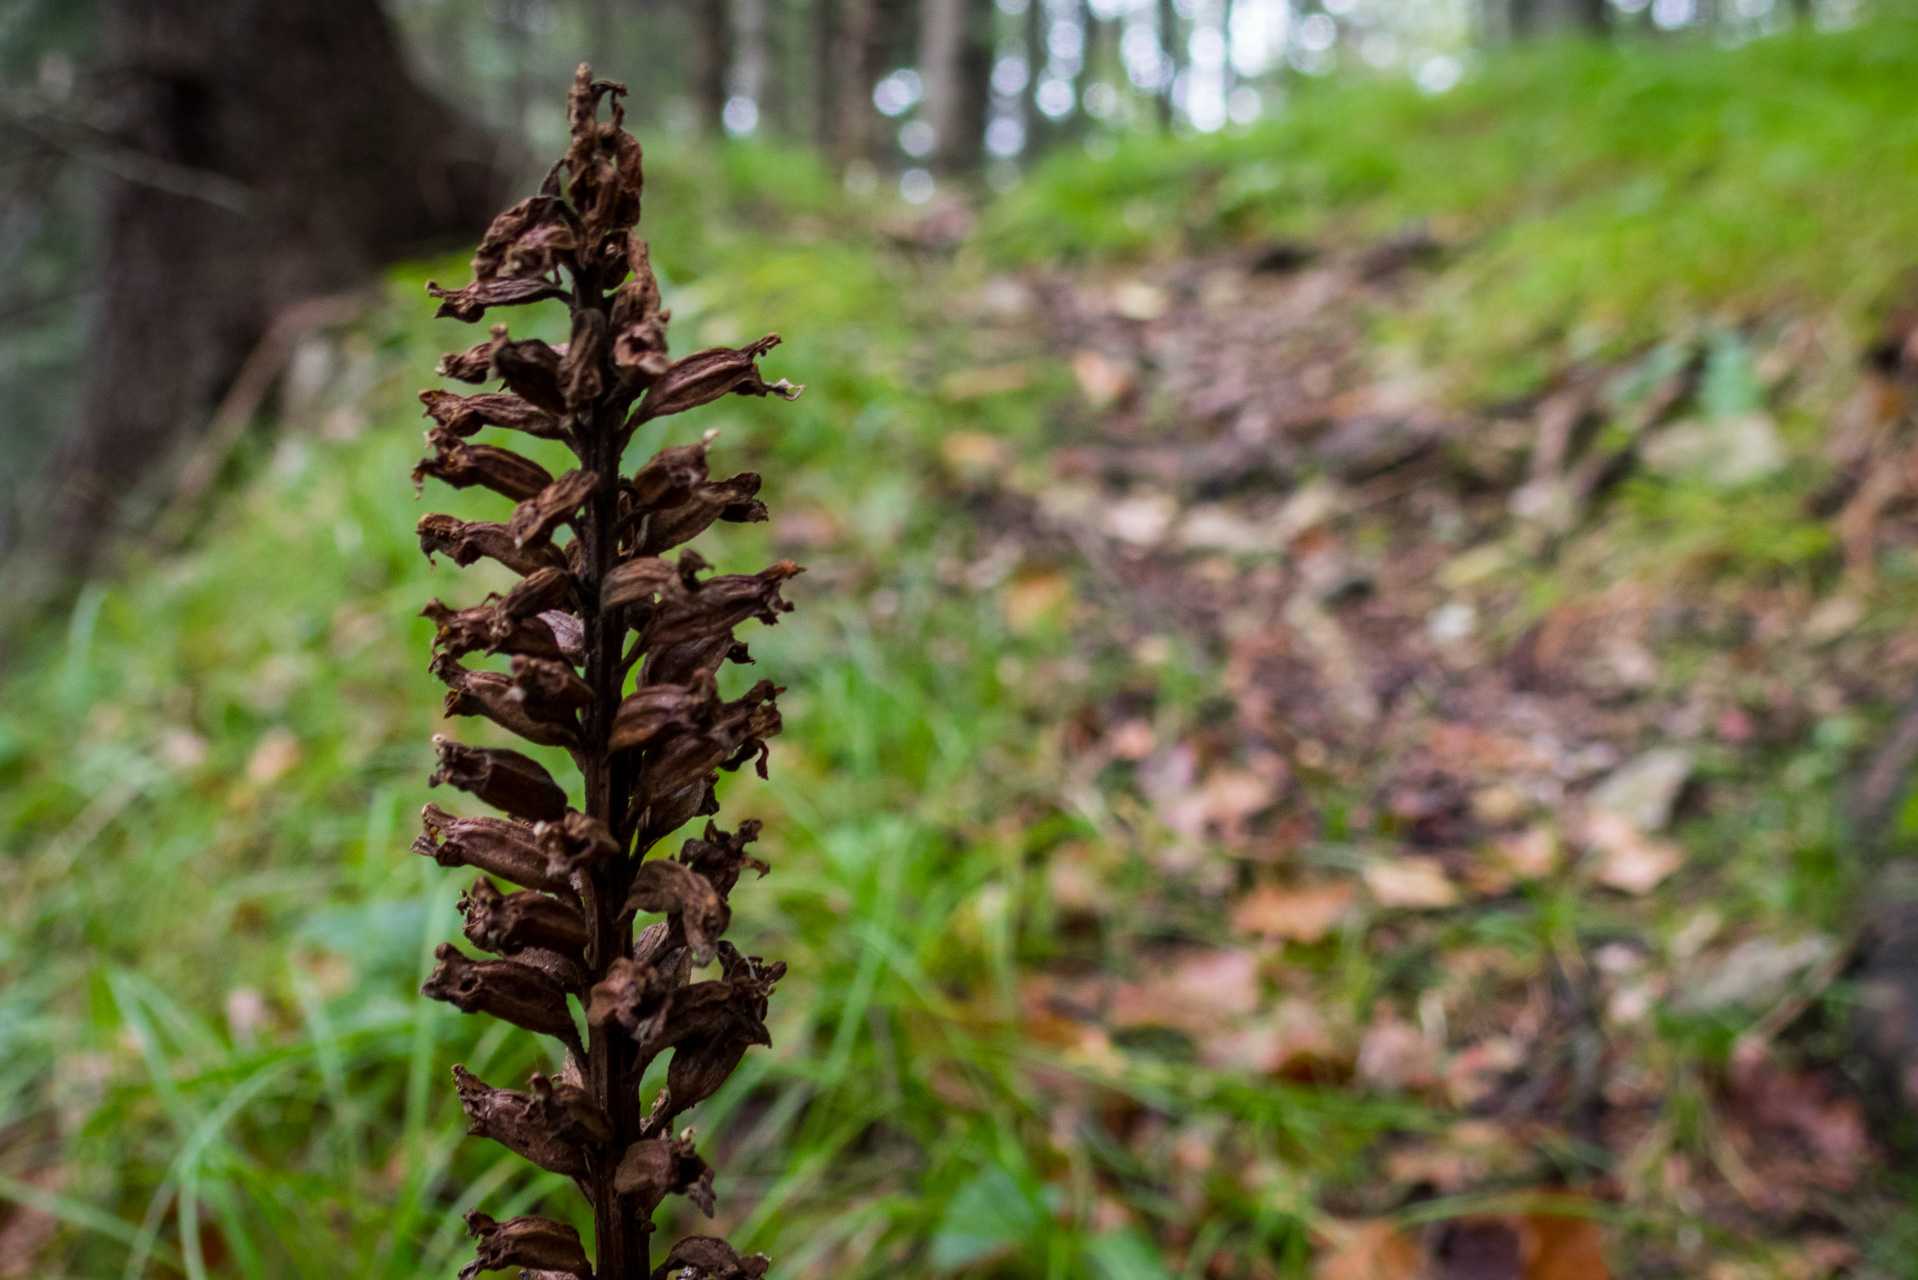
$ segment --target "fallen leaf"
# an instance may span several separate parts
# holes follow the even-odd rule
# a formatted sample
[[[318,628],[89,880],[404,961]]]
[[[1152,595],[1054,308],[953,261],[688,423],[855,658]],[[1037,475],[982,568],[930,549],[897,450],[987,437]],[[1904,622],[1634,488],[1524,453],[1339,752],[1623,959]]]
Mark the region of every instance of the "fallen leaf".
[[[1365,883],[1380,906],[1393,908],[1432,909],[1448,907],[1457,901],[1458,891],[1435,860],[1418,857],[1403,857],[1393,861],[1378,861],[1367,864],[1362,872]]]
[[[1018,575],[1002,592],[1002,605],[1009,625],[1016,634],[1027,634],[1061,610],[1071,596],[1071,587],[1065,576],[1056,570]]]
[[[1637,825],[1615,813],[1597,812],[1588,816],[1585,829],[1585,841],[1598,858],[1595,878],[1601,885],[1636,895],[1647,894],[1682,865],[1684,852],[1671,841],[1646,836]]]
[[[1142,281],[1130,281],[1120,285],[1113,291],[1114,310],[1123,318],[1144,322],[1161,318],[1169,308],[1169,299],[1166,290]]]
[[[1074,376],[1085,399],[1093,409],[1102,409],[1116,403],[1132,390],[1135,380],[1133,372],[1128,366],[1094,350],[1082,350],[1073,357],[1072,365]]]
[[[1316,1257],[1313,1273],[1316,1280],[1418,1280],[1421,1260],[1416,1238],[1390,1221],[1379,1219],[1359,1222],[1323,1220],[1315,1226],[1315,1232],[1326,1241],[1326,1247]]]
[[[1157,493],[1143,493],[1110,504],[1100,513],[1099,524],[1102,531],[1116,540],[1138,546],[1153,546],[1163,541],[1177,512],[1177,505],[1171,497]]]
[[[1694,757],[1683,748],[1665,747],[1648,751],[1613,772],[1594,789],[1586,801],[1589,811],[1621,817],[1643,833],[1659,831],[1669,822],[1673,805],[1692,769]]]
[[[1223,949],[1190,953],[1140,981],[1121,983],[1114,989],[1110,1018],[1116,1028],[1159,1026],[1199,1033],[1216,1029],[1228,1019],[1253,1012],[1259,1001],[1258,960],[1249,952]]]
[[[263,734],[244,767],[248,781],[260,786],[270,785],[297,766],[301,758],[300,746],[293,734],[284,728],[274,728]]]
[[[1527,880],[1542,878],[1556,870],[1559,858],[1559,847],[1556,834],[1550,827],[1541,824],[1529,828],[1523,832],[1500,839],[1494,845],[1496,859],[1516,877]]]
[[[1034,370],[1025,361],[957,371],[942,377],[939,386],[940,393],[946,400],[958,402],[1021,390],[1031,385]]]
[[[1156,734],[1150,721],[1135,718],[1121,723],[1114,728],[1108,738],[1108,746],[1113,756],[1119,759],[1133,761],[1143,760],[1151,754],[1156,744]]]
[[[1234,932],[1309,943],[1320,941],[1350,908],[1354,897],[1353,887],[1348,882],[1333,882],[1301,889],[1286,890],[1271,886],[1262,886],[1236,904],[1230,914]]]
[[[1349,1057],[1342,1053],[1316,1004],[1306,999],[1291,998],[1280,1001],[1273,1013],[1254,1024],[1205,1036],[1199,1046],[1201,1064],[1215,1070],[1312,1078],[1321,1074],[1319,1068],[1349,1065]]]
[[[1367,1085],[1386,1090],[1421,1088],[1434,1082],[1437,1077],[1437,1051],[1431,1040],[1419,1029],[1388,1013],[1374,1022],[1362,1037],[1357,1064],[1357,1074]]]
[[[940,442],[941,460],[953,471],[962,475],[970,475],[995,470],[1005,463],[1005,448],[1003,442],[994,436],[978,431],[961,430],[948,433]]]
[[[1602,1225],[1592,1217],[1528,1215],[1519,1220],[1523,1280],[1610,1280],[1611,1274],[1604,1258]]]

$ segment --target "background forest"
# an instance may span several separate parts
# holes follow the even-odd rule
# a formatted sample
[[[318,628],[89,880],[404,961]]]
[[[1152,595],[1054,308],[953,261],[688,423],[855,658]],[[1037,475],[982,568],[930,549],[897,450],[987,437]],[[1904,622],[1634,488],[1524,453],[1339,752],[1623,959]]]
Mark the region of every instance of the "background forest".
[[[1911,1108],[1918,1099],[1918,813],[1904,793],[1918,749],[1918,450],[1910,399],[1918,367],[1918,20],[1901,8],[1547,4],[799,0],[275,6],[102,2],[0,8],[0,439],[9,553],[0,722],[0,1277],[442,1277],[470,1257],[460,1213],[578,1215],[564,1182],[465,1137],[449,1065],[512,1081],[554,1065],[542,1041],[415,997],[467,877],[407,851],[440,718],[418,603],[454,581],[417,554],[418,386],[472,331],[431,314],[424,281],[459,282],[486,211],[531,189],[562,133],[561,91],[581,56],[629,85],[648,164],[645,222],[681,354],[779,331],[766,371],[809,387],[794,405],[722,400],[636,442],[634,457],[717,427],[716,461],[762,472],[775,519],[708,538],[722,572],[798,558],[794,615],[750,637],[760,673],[790,688],[769,781],[727,781],[727,813],[763,819],[773,875],[738,902],[741,950],[786,961],[772,1037],[692,1119],[716,1167],[720,1229],[787,1278],[912,1274],[1128,1280],[1902,1276],[1914,1273]],[[527,331],[565,337],[557,307]]]

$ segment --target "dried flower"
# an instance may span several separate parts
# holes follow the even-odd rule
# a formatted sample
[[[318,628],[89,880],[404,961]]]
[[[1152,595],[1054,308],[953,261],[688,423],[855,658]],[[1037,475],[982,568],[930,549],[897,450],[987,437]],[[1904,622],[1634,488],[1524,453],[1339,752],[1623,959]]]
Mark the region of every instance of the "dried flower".
[[[477,322],[492,308],[563,298],[572,312],[570,340],[559,348],[493,326],[489,340],[441,360],[440,375],[473,384],[497,377],[504,391],[423,391],[430,452],[413,477],[491,490],[516,504],[502,523],[429,515],[418,524],[421,550],[464,566],[489,557],[521,578],[509,592],[460,609],[432,600],[433,673],[447,684],[446,714],[485,718],[531,743],[567,750],[582,774],[577,801],[541,764],[522,753],[434,738],[439,764],[432,777],[508,815],[459,817],[429,804],[415,849],[441,863],[481,871],[460,901],[467,942],[500,958],[479,960],[444,944],[422,994],[559,1039],[568,1053],[557,1079],[534,1075],[528,1092],[494,1088],[457,1066],[454,1079],[472,1132],[577,1183],[593,1205],[596,1259],[590,1263],[573,1228],[539,1218],[468,1216],[478,1255],[460,1275],[516,1265],[535,1280],[762,1277],[768,1264],[707,1236],[680,1240],[652,1267],[652,1212],[674,1194],[713,1214],[713,1171],[673,1121],[717,1090],[752,1045],[767,1045],[766,1003],[785,966],[745,956],[722,937],[732,918],[729,896],[746,868],[768,868],[744,851],[760,830],[751,820],[729,834],[710,822],[672,858],[646,855],[687,820],[714,813],[717,771],[767,763],[766,739],[779,730],[778,687],[765,680],[731,701],[720,695],[719,668],[752,660],[732,629],[789,611],[780,590],[797,565],[715,577],[697,552],[662,557],[718,522],[764,521],[758,474],[708,477],[708,439],[668,447],[629,472],[622,453],[636,426],[734,394],[795,398],[801,388],[762,379],[758,363],[779,338],[669,359],[667,323],[647,244],[634,234],[642,193],[640,144],[622,129],[621,88],[579,69],[567,101],[572,143],[539,192],[498,216],[473,257],[473,282],[455,290],[429,285],[444,315]],[[509,449],[472,440],[490,426],[567,444],[580,464],[559,477]],[[643,1117],[635,1094],[648,1065],[671,1047],[667,1088]],[[717,956],[723,976],[695,983],[692,972]],[[584,1004],[588,1035],[579,1034],[568,999]]]

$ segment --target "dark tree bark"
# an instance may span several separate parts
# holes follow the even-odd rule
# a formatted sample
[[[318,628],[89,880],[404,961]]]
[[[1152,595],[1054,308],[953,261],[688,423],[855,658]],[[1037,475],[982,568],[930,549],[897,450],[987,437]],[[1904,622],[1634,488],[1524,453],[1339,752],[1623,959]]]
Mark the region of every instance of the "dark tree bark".
[[[221,395],[276,317],[300,301],[353,286],[386,261],[482,228],[501,191],[490,141],[411,81],[378,0],[110,0],[105,12],[106,87],[123,140],[141,153],[209,177],[198,197],[116,179],[107,189],[107,235],[101,297],[83,367],[85,386],[79,417],[57,454],[46,543],[69,564],[77,564],[116,518],[134,520],[166,481],[167,461],[206,425]]]
[[[879,31],[878,0],[841,0],[831,71],[834,77],[834,98],[833,159],[842,168],[854,160],[866,157],[872,145],[874,109],[872,102]]]
[[[723,112],[728,97],[727,80],[731,49],[731,5],[725,0],[699,0],[692,8],[696,56],[694,96],[701,126],[716,136],[723,130]]]
[[[992,0],[925,0],[920,13],[920,68],[925,87],[924,119],[934,128],[938,144],[931,158],[933,166],[944,173],[975,169],[983,160],[983,137],[989,106],[991,66],[994,54]]]

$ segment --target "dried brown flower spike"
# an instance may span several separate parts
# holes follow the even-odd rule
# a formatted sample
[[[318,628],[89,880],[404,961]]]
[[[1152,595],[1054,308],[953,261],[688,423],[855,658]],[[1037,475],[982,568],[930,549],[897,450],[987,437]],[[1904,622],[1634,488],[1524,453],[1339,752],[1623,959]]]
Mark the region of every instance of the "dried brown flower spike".
[[[745,852],[758,823],[727,833],[710,822],[672,858],[645,855],[689,819],[715,813],[717,770],[766,763],[766,739],[780,729],[776,688],[764,680],[732,702],[718,693],[720,665],[751,660],[732,628],[787,612],[780,585],[800,570],[784,562],[755,575],[702,576],[707,563],[688,549],[671,562],[660,557],[719,521],[763,521],[757,474],[709,478],[705,442],[672,446],[626,475],[622,455],[637,425],[733,394],[796,396],[802,388],[763,382],[756,362],[779,338],[672,359],[647,245],[631,232],[640,215],[641,147],[622,127],[621,87],[580,68],[568,99],[571,145],[540,191],[497,217],[474,258],[474,282],[456,291],[429,286],[445,315],[478,322],[489,308],[562,298],[572,310],[571,341],[558,348],[493,327],[491,341],[442,360],[441,375],[476,384],[496,376],[506,391],[467,395],[424,390],[431,451],[414,476],[491,489],[517,504],[504,524],[426,515],[419,527],[422,548],[464,565],[488,556],[522,577],[513,591],[461,610],[432,601],[424,612],[438,624],[431,670],[448,684],[447,715],[484,717],[532,743],[568,749],[582,774],[582,806],[538,763],[518,752],[435,738],[440,764],[431,781],[464,790],[506,817],[457,817],[429,804],[417,852],[481,872],[461,901],[467,941],[500,958],[475,960],[448,943],[422,993],[560,1040],[567,1055],[558,1079],[534,1075],[527,1093],[495,1088],[455,1066],[456,1089],[473,1128],[544,1169],[572,1177],[594,1207],[596,1262],[570,1227],[542,1219],[467,1215],[478,1253],[461,1276],[513,1265],[538,1278],[759,1277],[767,1264],[703,1235],[680,1240],[651,1271],[652,1211],[674,1193],[713,1213],[712,1171],[675,1121],[721,1086],[751,1045],[767,1045],[766,1001],[785,966],[742,955],[721,937],[730,921],[729,894],[745,868],[768,869]],[[469,442],[486,425],[565,442],[579,465],[559,476],[507,449]],[[667,1089],[643,1112],[637,1090],[649,1064],[672,1048]],[[505,671],[463,666],[472,655],[508,655]],[[691,971],[718,957],[723,976],[695,983]],[[570,994],[588,1011],[584,1040],[567,1007]],[[637,916],[665,916],[635,933]]]

